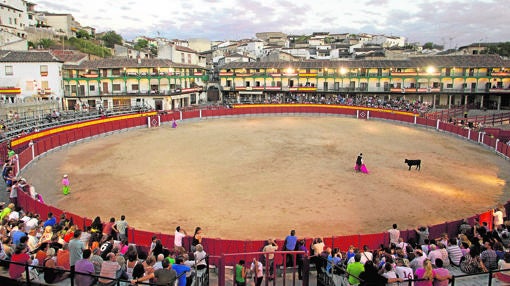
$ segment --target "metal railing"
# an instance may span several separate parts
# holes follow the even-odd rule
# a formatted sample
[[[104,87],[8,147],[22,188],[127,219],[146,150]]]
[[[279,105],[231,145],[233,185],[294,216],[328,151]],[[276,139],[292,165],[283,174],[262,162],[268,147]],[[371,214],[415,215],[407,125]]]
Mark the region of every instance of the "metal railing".
[[[19,265],[24,267],[24,273],[20,279],[13,279],[9,277],[12,280],[22,282],[27,285],[38,285],[41,283],[47,284],[44,281],[44,273],[45,269],[50,269],[55,270],[55,268],[50,268],[42,266],[32,265],[25,263],[13,262],[9,260],[4,260],[0,259],[0,265],[8,265],[8,266],[12,264]],[[75,284],[74,278],[78,275],[93,277],[96,282],[100,279],[115,281],[116,286],[131,285],[131,280],[122,279],[121,277],[112,278],[88,273],[84,273],[76,271],[72,268],[69,270],[58,268],[61,273],[69,273],[69,276],[63,280],[69,279],[70,285],[74,286]],[[196,261],[191,271],[193,280],[195,286],[205,286],[209,285],[209,270],[208,255],[204,258],[207,263],[207,267],[202,271],[196,269],[196,264],[203,260]],[[154,283],[148,282],[138,282],[139,285],[154,285]],[[183,275],[186,275],[186,271],[178,275],[176,281]],[[120,276],[119,272],[116,276]]]

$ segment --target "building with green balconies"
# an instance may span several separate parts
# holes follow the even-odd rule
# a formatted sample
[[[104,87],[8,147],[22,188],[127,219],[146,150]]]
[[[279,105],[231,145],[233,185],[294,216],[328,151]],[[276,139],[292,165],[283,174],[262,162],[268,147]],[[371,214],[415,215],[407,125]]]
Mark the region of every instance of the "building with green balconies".
[[[63,108],[70,110],[78,110],[84,108],[94,108],[113,109],[120,107],[148,106],[157,110],[168,110],[181,108],[197,104],[206,99],[205,88],[208,78],[206,71],[202,66],[176,63],[166,59],[144,59],[113,58],[90,61],[84,61],[77,65],[63,65],[63,85],[64,89]]]
[[[464,56],[434,56],[412,57],[401,60],[348,60],[328,61],[324,60],[279,62],[231,62],[220,67],[219,74],[221,90],[225,103],[254,103],[269,102],[271,98],[283,98],[298,102],[306,102],[313,98],[326,98],[370,96],[389,99],[397,97],[427,103],[434,107],[446,107],[468,105],[477,108],[510,108],[510,60],[505,60],[497,55],[468,55]]]

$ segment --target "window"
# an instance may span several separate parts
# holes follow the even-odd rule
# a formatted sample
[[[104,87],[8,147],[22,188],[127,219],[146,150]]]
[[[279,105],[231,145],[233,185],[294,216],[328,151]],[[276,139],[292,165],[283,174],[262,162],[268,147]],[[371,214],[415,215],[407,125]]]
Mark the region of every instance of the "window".
[[[25,85],[27,90],[30,91],[34,91],[34,86],[35,88],[36,82],[34,81],[26,81],[26,85]]]
[[[132,84],[131,86],[131,90],[136,91],[140,90],[139,89],[139,85],[137,84]]]
[[[48,65],[41,65],[40,68],[40,75],[43,76],[47,76],[48,74]]]
[[[89,91],[95,91],[95,85],[90,85],[89,87]]]
[[[13,66],[5,66],[5,74],[6,76],[11,75],[13,75]]]
[[[447,88],[451,89],[452,87],[453,89],[453,84],[452,83],[448,83],[447,86]]]
[[[188,63],[191,64],[192,63],[191,58],[191,54],[188,54]]]
[[[185,63],[185,57],[184,53],[181,53],[181,63]]]
[[[112,71],[111,71],[113,76],[120,76],[121,73],[119,72],[122,70],[118,69],[112,69]]]
[[[112,90],[115,91],[121,91],[121,85],[119,84],[113,84],[112,86]]]

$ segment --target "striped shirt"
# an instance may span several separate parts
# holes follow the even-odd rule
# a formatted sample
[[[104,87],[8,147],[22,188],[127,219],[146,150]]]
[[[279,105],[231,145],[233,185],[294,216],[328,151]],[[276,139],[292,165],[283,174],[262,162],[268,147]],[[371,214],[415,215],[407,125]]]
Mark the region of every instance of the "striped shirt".
[[[459,246],[455,245],[451,245],[447,247],[447,250],[449,257],[451,261],[455,266],[459,266],[460,265],[460,261],[463,256],[463,254]]]

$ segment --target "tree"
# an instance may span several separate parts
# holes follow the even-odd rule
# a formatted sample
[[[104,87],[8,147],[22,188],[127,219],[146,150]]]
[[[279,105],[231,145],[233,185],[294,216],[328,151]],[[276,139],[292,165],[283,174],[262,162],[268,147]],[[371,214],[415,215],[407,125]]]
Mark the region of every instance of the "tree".
[[[157,56],[158,52],[158,47],[156,45],[152,44],[149,47],[150,51],[152,55]]]
[[[81,29],[76,32],[76,37],[79,38],[86,39],[90,39],[91,36],[90,35],[88,32],[82,29]]]
[[[45,38],[46,39],[42,39],[37,42],[37,46],[38,46],[44,49],[47,49],[54,45],[56,43],[53,40]]]
[[[503,42],[499,43],[491,44],[487,45],[486,50],[483,50],[479,53],[484,54],[497,54],[501,56],[506,57],[510,56],[510,42]]]
[[[135,50],[140,51],[140,50],[148,48],[148,41],[144,39],[137,39],[139,40],[135,43],[134,48]]]
[[[435,44],[432,42],[428,42],[423,45],[423,49],[430,49],[443,50],[444,48],[444,46]]]
[[[423,49],[433,49],[434,45],[434,43],[430,42],[428,42],[423,45]]]
[[[123,43],[123,39],[122,36],[121,36],[114,31],[109,31],[105,33],[101,39],[104,41],[106,47],[113,48],[114,48],[114,45],[117,44],[121,45]]]

